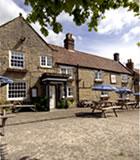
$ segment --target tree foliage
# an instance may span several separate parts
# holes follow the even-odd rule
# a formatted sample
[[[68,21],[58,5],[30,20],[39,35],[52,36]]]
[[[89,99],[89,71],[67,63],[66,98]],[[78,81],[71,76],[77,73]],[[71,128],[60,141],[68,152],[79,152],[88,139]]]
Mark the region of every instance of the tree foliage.
[[[137,42],[137,46],[140,47],[140,42]]]
[[[48,28],[52,28],[55,33],[58,33],[63,30],[63,28],[62,24],[58,21],[57,17],[63,12],[67,13],[71,16],[73,17],[73,22],[77,25],[79,26],[85,23],[89,26],[88,27],[89,31],[92,31],[93,28],[96,32],[99,20],[103,19],[105,11],[111,9],[116,9],[120,7],[128,8],[128,10],[132,10],[137,14],[135,15],[139,15],[139,6],[137,2],[128,0],[25,0],[25,5],[30,5],[32,9],[27,18],[27,20],[31,23],[39,22],[39,23],[41,27],[41,31],[46,37],[48,34]]]

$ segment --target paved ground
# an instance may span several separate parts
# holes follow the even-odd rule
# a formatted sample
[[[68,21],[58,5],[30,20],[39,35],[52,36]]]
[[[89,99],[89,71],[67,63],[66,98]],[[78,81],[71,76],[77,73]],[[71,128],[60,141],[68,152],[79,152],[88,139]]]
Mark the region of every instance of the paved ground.
[[[118,113],[119,117],[117,119],[113,113],[109,113],[107,118],[100,118],[100,114],[91,114],[91,110],[87,109],[68,109],[70,110],[53,111],[49,113],[43,112],[30,112],[18,113],[15,118],[9,120],[8,125],[6,128],[6,134],[5,138],[1,138],[2,143],[7,143],[7,151],[9,156],[9,160],[22,160],[26,157],[31,157],[27,160],[35,158],[39,160],[139,160],[140,145],[139,142],[140,135],[139,124],[139,110],[119,111]]]

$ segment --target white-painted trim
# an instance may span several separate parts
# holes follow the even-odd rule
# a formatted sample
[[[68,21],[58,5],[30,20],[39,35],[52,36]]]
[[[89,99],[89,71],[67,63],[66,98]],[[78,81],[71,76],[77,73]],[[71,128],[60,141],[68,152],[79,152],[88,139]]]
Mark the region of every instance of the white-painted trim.
[[[74,67],[62,65],[60,67],[60,73],[63,74],[61,69],[66,69],[66,73],[64,74],[70,75],[68,73],[68,69],[71,69],[72,71],[73,72],[73,68]],[[69,79],[72,79],[73,78],[73,74],[72,72],[72,75],[69,76]]]
[[[9,50],[9,68],[18,69],[25,69],[25,57],[24,53],[22,52],[18,52],[20,53],[22,53],[23,55],[23,67],[19,67],[11,66],[11,58],[12,52],[19,53],[17,52],[19,51],[15,51]]]
[[[41,55],[40,57],[40,67],[43,68],[52,68],[53,66],[53,61],[52,64],[51,66],[47,65],[48,60],[48,56],[44,55]],[[41,59],[42,61],[41,57],[45,56],[43,57],[45,57],[45,61],[46,65],[42,65],[41,62],[42,62]],[[51,56],[50,55],[50,57],[51,57]]]
[[[12,101],[15,100],[13,101],[23,100],[27,98],[27,83],[24,81],[17,81],[17,82],[21,83],[19,82],[24,82],[26,85],[26,97],[22,97],[14,98],[10,98],[8,97],[9,89],[9,84],[7,84],[7,88],[6,95],[7,93],[6,97],[8,101]],[[16,82],[16,81],[15,80],[15,82]]]
[[[42,80],[43,82],[48,80],[57,81],[67,81],[67,79],[65,79],[59,78],[61,79],[57,78],[45,78]]]

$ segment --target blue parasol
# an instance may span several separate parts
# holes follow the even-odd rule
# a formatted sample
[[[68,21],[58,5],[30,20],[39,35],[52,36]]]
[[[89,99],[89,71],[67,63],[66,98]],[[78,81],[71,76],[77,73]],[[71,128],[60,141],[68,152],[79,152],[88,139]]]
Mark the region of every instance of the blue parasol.
[[[120,88],[116,87],[116,91],[115,89],[116,93],[123,94],[128,94],[132,93],[132,90],[129,89],[125,87]]]
[[[92,87],[93,90],[104,91],[114,91],[115,89],[116,88],[110,85],[102,84],[101,85],[97,85]]]
[[[140,96],[140,92],[137,92],[133,94],[136,96]]]
[[[0,86],[3,86],[8,84],[13,83],[13,82],[14,81],[9,78],[4,76],[0,76]]]

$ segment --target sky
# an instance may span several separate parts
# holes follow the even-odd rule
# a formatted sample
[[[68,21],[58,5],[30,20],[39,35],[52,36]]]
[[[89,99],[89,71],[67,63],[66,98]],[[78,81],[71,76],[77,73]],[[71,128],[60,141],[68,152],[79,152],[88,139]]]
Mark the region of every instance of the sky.
[[[72,17],[64,13],[63,13],[58,17],[58,21],[62,23],[64,28],[62,33],[56,34],[49,28],[49,35],[46,37],[43,36],[40,31],[40,27],[38,23],[34,24],[31,24],[34,28],[43,38],[47,43],[54,44],[60,46],[64,46],[63,39],[64,41],[66,33],[72,33],[75,40],[75,49],[84,52],[108,58],[113,59],[113,54],[117,52],[120,54],[120,59],[121,63],[126,64],[128,59],[132,59],[136,68],[140,68],[140,48],[136,44],[140,39],[140,19],[137,17],[135,17],[133,12],[123,8],[120,8],[116,10],[110,10],[105,13],[106,18],[102,20],[99,24],[98,28],[98,32],[93,31],[89,33],[86,23],[79,27],[75,25],[72,20]],[[19,13],[22,13],[23,17],[26,18],[31,9],[30,7],[24,5],[24,0],[0,0],[0,25],[1,25],[19,16]]]

